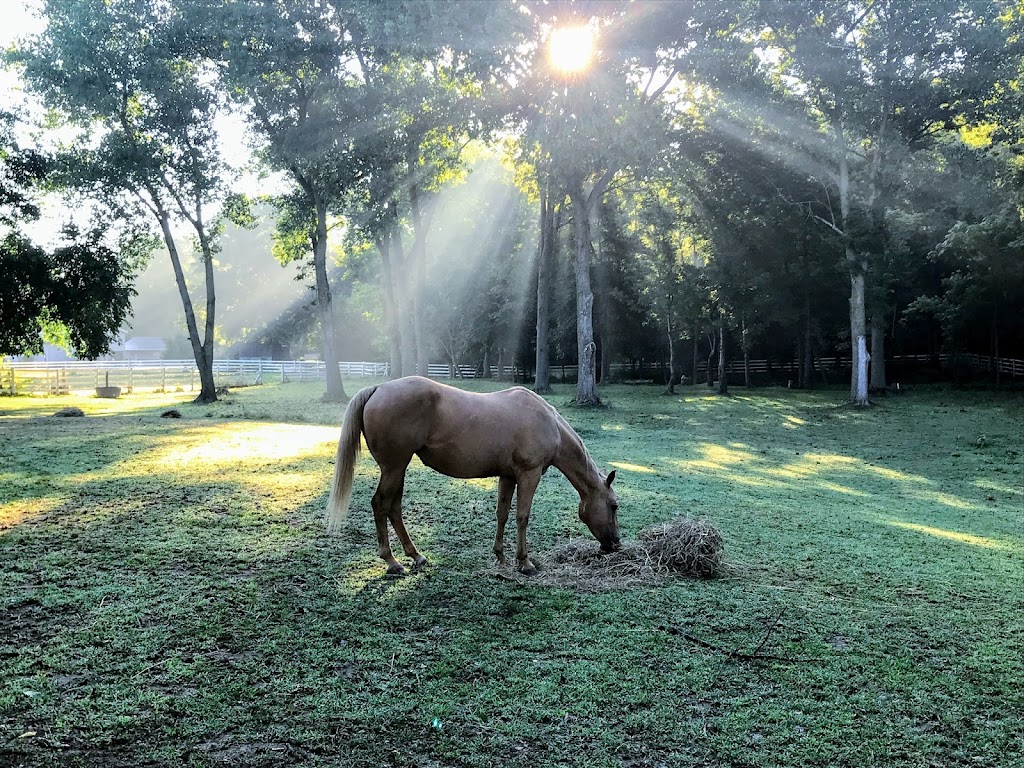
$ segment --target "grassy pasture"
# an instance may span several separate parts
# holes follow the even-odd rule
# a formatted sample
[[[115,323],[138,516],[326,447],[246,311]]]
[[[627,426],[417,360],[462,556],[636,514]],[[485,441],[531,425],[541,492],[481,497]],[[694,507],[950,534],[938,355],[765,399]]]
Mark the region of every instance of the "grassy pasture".
[[[619,766],[1013,766],[1024,762],[1024,403],[1020,395],[918,389],[861,412],[839,404],[844,393],[760,390],[719,399],[700,387],[667,398],[652,388],[612,386],[601,391],[612,407],[593,411],[562,408],[601,465],[618,467],[623,535],[680,514],[709,516],[722,531],[735,576],[708,581],[675,579],[656,587],[586,592],[504,579],[491,562],[495,481],[449,481],[413,463],[406,486],[406,523],[433,566],[408,578],[387,579],[375,552],[369,503],[377,468],[363,455],[348,527],[340,539],[327,539],[321,521],[342,412],[319,402],[320,387],[295,384],[239,390],[211,407],[191,405],[179,394],[132,395],[113,402],[82,397],[0,399],[0,766]],[[540,484],[530,528],[530,544],[543,564],[545,549],[584,533],[571,486],[553,469]],[[83,408],[86,418],[50,417],[68,404]],[[572,396],[567,387],[551,398],[560,407]],[[180,420],[159,418],[171,406],[183,413]]]

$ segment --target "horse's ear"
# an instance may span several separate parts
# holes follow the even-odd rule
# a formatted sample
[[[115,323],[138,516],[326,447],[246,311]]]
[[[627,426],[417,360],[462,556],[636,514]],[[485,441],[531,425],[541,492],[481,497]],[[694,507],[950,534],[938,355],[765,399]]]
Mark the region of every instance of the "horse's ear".
[[[612,470],[607,476],[605,482],[606,486],[610,488],[615,478],[616,474],[616,470]]]

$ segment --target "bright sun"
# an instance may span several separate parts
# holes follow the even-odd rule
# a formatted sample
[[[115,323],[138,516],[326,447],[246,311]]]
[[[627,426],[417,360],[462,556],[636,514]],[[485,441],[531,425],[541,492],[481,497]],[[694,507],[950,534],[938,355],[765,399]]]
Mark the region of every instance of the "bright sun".
[[[581,72],[587,68],[593,55],[594,39],[592,30],[584,25],[575,27],[564,27],[556,29],[550,35],[548,45],[549,60],[554,67],[564,72],[571,73]]]

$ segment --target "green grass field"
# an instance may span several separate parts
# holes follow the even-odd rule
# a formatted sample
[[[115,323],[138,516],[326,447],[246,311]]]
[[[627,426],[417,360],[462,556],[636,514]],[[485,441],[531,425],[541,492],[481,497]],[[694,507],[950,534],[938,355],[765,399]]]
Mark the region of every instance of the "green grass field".
[[[840,391],[801,393],[767,388],[720,399],[697,387],[666,398],[656,388],[613,386],[601,390],[611,408],[589,411],[563,407],[572,395],[566,386],[551,398],[580,433],[599,465],[617,468],[623,535],[679,515],[708,516],[722,532],[734,574],[709,581],[678,578],[636,589],[580,590],[504,578],[491,561],[496,481],[453,481],[413,464],[406,487],[406,523],[432,567],[403,579],[387,578],[376,554],[369,503],[377,467],[363,454],[347,530],[340,539],[324,536],[322,519],[342,409],[320,403],[320,386],[293,384],[239,390],[213,406],[191,405],[183,394],[131,395],[115,401],[86,398],[0,398],[0,766],[523,766],[779,766],[1014,766],[1024,764],[1024,405],[1021,395],[918,389],[862,412],[842,405]],[[541,483],[530,527],[530,544],[543,565],[546,550],[587,532],[576,518],[577,496],[554,469]],[[53,418],[50,414],[70,404],[86,410],[86,418]],[[184,418],[159,418],[171,406]]]

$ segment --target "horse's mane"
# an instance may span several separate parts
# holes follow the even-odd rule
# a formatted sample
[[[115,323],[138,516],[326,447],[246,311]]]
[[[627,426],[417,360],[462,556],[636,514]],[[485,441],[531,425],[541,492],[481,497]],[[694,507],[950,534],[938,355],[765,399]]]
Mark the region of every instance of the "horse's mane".
[[[581,457],[587,473],[599,479],[603,476],[593,459],[581,437],[563,416],[549,403],[545,402],[554,416],[560,430],[563,441],[568,440],[572,447],[570,452],[577,453]],[[566,474],[563,468],[559,467],[560,471]]]

